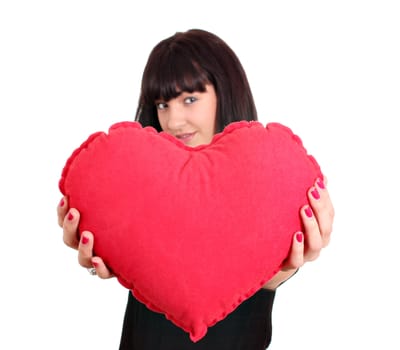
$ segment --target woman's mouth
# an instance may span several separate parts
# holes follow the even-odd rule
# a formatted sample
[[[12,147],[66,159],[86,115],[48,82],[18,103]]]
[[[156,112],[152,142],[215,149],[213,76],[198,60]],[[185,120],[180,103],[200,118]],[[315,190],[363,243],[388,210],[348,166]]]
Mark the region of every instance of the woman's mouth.
[[[188,145],[193,138],[196,133],[194,132],[190,133],[187,133],[176,135],[176,138],[181,141],[185,144]]]

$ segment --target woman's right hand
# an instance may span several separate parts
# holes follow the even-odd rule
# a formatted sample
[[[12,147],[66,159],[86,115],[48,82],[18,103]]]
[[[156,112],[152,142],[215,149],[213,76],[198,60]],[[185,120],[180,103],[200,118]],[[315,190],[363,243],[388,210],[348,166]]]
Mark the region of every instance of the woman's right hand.
[[[63,228],[63,240],[66,245],[74,249],[78,250],[78,261],[81,266],[87,268],[95,268],[98,276],[104,280],[115,276],[112,273],[107,267],[101,258],[93,255],[94,235],[88,231],[83,231],[79,236],[78,228],[80,217],[79,211],[74,208],[69,208],[67,197],[63,197],[57,207],[58,222],[59,226]]]

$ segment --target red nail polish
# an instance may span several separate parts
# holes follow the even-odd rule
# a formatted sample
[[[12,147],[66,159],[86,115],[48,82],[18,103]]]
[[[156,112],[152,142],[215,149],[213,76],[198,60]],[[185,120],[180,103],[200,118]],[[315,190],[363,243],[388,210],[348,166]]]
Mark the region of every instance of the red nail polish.
[[[296,240],[300,243],[304,242],[303,241],[303,233],[299,232],[296,234]]]
[[[92,264],[94,268],[97,268],[99,264],[97,262],[93,261],[92,260]]]
[[[320,195],[317,189],[313,189],[311,192],[312,195],[314,199],[320,199]]]
[[[68,213],[67,218],[69,221],[73,220],[74,216],[70,213]]]
[[[313,215],[312,211],[310,207],[306,207],[305,209],[305,213],[307,217],[311,218]]]
[[[87,244],[89,242],[89,238],[83,235],[81,239],[82,244]]]
[[[59,201],[59,206],[62,207],[63,207],[65,203],[64,199],[61,199],[60,203]]]
[[[317,183],[318,187],[322,189],[325,189],[325,185],[323,181],[319,179],[318,178]]]

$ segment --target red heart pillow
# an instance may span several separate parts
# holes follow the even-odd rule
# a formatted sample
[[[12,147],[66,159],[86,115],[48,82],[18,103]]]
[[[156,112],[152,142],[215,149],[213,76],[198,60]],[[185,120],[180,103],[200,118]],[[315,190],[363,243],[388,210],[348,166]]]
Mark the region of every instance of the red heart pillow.
[[[101,132],[92,134],[67,160],[59,184],[60,191],[69,197],[71,207],[77,208],[81,212],[80,230],[89,230],[95,234],[95,251],[113,271],[121,284],[132,291],[136,298],[153,310],[162,313],[175,324],[189,333],[192,340],[197,341],[206,334],[207,328],[221,320],[242,302],[251,296],[277,272],[290,250],[293,234],[302,228],[299,213],[300,207],[307,203],[306,191],[321,174],[319,166],[312,156],[308,155],[299,138],[283,125],[272,123],[264,127],[260,122],[241,122],[231,123],[222,133],[216,135],[211,144],[190,148],[166,133],[158,133],[152,128],[144,128],[137,122],[123,122],[111,126],[108,134]]]

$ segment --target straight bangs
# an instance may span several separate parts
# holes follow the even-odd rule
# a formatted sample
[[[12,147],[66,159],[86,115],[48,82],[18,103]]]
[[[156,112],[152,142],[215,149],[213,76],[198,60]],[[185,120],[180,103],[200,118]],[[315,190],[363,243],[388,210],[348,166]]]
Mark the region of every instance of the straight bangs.
[[[198,64],[184,54],[186,52],[169,52],[156,60],[159,61],[148,65],[149,69],[145,70],[142,87],[142,97],[145,105],[149,105],[153,104],[158,100],[168,101],[178,96],[183,92],[206,92],[206,85],[210,83],[210,78],[206,71]]]

